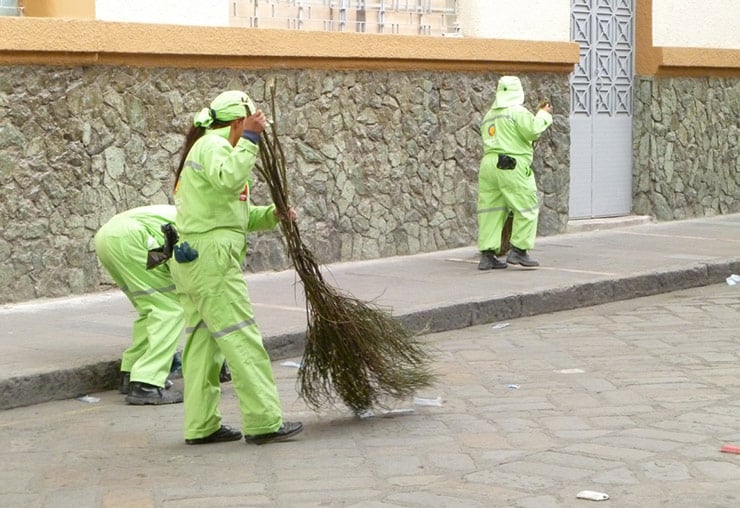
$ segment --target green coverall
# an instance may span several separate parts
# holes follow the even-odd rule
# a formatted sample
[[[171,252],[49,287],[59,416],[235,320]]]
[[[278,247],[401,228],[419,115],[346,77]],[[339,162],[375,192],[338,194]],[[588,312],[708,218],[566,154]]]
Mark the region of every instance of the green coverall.
[[[175,197],[180,245],[185,242],[199,253],[192,262],[173,263],[172,271],[186,316],[186,342],[183,354],[185,440],[207,437],[221,428],[219,371],[225,357],[229,366],[242,417],[242,430],[245,435],[259,435],[277,431],[282,426],[282,412],[269,356],[266,351],[254,315],[242,269],[242,263],[246,255],[246,231],[273,229],[278,223],[274,206],[250,206],[248,181],[258,157],[258,145],[241,137],[234,148],[228,141],[230,127],[209,130],[197,140],[189,152],[178,182]]]
[[[116,215],[100,228],[94,237],[95,249],[101,263],[132,303],[138,314],[133,326],[133,340],[131,346],[122,355],[121,372],[130,372],[130,381],[163,387],[170,372],[173,357],[180,339],[184,323],[183,312],[167,262],[150,270],[146,270],[147,252],[164,244],[164,235],[160,228],[163,223],[175,222],[176,208],[170,205],[154,205],[135,208]]]
[[[496,100],[481,122],[481,134],[484,146],[484,155],[481,161],[478,180],[479,188],[477,208],[479,228],[478,239],[478,250],[498,252],[501,246],[501,236],[504,224],[511,210],[514,215],[512,227],[511,245],[523,250],[534,248],[539,210],[536,183],[531,166],[533,159],[533,144],[552,123],[552,115],[541,108],[535,116],[523,106],[523,94],[518,78],[504,76],[499,83]],[[512,170],[503,170],[496,167],[501,153],[516,159],[516,167]],[[514,91],[502,90],[501,82],[505,82],[505,78],[512,78]]]

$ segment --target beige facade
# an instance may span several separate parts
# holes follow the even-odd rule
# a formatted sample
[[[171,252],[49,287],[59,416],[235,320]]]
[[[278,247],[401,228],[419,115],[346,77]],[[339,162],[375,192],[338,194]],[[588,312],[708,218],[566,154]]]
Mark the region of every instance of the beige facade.
[[[656,46],[669,47],[700,48],[718,48],[740,50],[740,3],[736,0],[653,0],[653,40]]]
[[[570,41],[570,0],[521,0],[514,2],[503,0],[457,0],[459,13],[458,17],[461,32],[466,37],[479,37],[504,39],[556,41]]]
[[[104,21],[183,25],[214,26],[229,26],[232,0],[203,0],[193,1],[171,0],[95,0],[96,8],[96,19]]]

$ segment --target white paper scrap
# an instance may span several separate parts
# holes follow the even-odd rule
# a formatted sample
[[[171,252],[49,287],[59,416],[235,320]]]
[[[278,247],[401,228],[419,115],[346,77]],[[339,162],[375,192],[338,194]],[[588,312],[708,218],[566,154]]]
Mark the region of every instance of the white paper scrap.
[[[301,368],[302,364],[297,362],[291,361],[285,361],[280,363],[281,366],[286,367]]]
[[[100,401],[100,398],[87,395],[85,395],[77,398],[78,401],[89,403],[96,403]]]
[[[576,496],[577,498],[598,501],[603,501],[609,499],[608,494],[600,492],[588,490],[580,491]]]
[[[413,402],[415,405],[422,406],[442,406],[442,398],[440,397],[433,399],[414,397]]]
[[[398,415],[412,414],[416,412],[414,408],[396,408],[398,409],[393,409],[385,411],[380,416],[386,417],[390,417]]]

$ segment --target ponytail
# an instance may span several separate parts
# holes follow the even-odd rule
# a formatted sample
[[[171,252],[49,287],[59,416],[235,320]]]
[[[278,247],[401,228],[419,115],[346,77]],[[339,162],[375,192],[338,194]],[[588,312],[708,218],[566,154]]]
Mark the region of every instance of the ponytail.
[[[190,151],[197,140],[201,138],[205,133],[207,129],[199,126],[192,126],[187,134],[183,148],[181,159],[175,173],[174,190],[176,191],[182,171]],[[231,122],[224,122],[216,120],[210,125],[209,129],[216,129],[228,126]]]

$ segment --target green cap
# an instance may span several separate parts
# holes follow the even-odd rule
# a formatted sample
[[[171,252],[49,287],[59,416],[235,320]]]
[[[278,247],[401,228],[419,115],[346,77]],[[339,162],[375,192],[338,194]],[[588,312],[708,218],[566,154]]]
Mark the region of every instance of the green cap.
[[[495,99],[492,108],[500,108],[523,104],[524,100],[524,94],[521,82],[519,78],[514,76],[504,76],[499,79]]]
[[[241,91],[234,90],[224,92],[217,96],[211,103],[209,108],[204,108],[194,116],[194,126],[208,128],[215,121],[227,122],[244,117],[255,112],[256,110],[254,103],[248,95]]]

